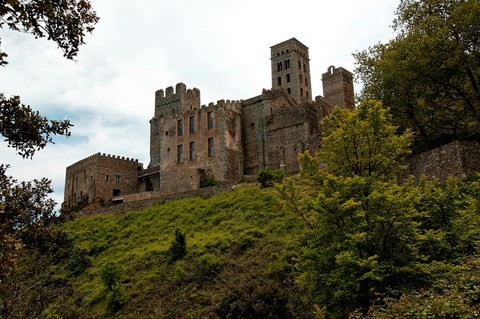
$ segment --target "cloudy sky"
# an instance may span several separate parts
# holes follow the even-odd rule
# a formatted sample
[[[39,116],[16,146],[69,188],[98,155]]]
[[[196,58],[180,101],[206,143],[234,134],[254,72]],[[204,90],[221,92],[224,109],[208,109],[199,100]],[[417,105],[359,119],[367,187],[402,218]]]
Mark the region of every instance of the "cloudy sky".
[[[12,166],[8,172],[20,181],[44,177],[52,179],[55,201],[62,203],[66,167],[83,158],[98,152],[136,158],[147,167],[149,160],[149,121],[153,114],[154,91],[183,82],[190,88],[200,88],[202,104],[224,99],[246,99],[260,94],[263,88],[270,88],[270,46],[294,37],[309,47],[313,96],[322,95],[320,78],[330,65],[341,66],[353,71],[355,66],[352,54],[378,42],[384,42],[393,37],[391,26],[399,0],[299,0],[295,1],[277,0],[175,0],[145,0],[136,2],[116,0],[90,0],[101,19],[93,34],[89,35],[75,62],[65,60],[55,44],[29,35],[1,30],[2,48],[8,55],[8,65],[0,70],[0,88],[7,96],[20,95],[23,102],[51,119],[70,119],[74,125],[71,138],[57,137],[54,144],[37,153],[32,160],[24,160],[4,144],[0,143],[0,163],[8,163]]]

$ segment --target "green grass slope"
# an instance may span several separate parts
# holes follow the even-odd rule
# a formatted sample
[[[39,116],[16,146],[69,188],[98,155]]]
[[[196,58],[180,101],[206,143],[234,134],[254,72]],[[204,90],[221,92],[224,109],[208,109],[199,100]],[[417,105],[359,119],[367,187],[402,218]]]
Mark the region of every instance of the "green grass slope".
[[[274,188],[261,189],[257,186],[244,184],[233,191],[222,192],[208,199],[192,198],[170,201],[142,210],[119,215],[96,215],[79,218],[63,226],[73,245],[56,266],[57,281],[66,282],[74,288],[78,306],[83,309],[88,317],[163,318],[267,318],[302,317],[301,300],[296,300],[289,276],[302,236],[306,230],[304,225],[280,200]],[[170,248],[175,238],[176,228],[186,235],[187,255],[177,260],[171,256]],[[106,287],[105,278],[112,274],[119,277],[114,289]]]

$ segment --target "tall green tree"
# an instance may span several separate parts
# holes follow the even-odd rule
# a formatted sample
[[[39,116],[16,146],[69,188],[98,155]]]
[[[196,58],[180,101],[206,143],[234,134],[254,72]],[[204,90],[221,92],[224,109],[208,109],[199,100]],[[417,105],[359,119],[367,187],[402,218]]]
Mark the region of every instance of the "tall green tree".
[[[409,152],[411,134],[396,135],[396,127],[391,124],[391,116],[380,102],[369,101],[361,104],[357,110],[334,109],[331,115],[323,120],[324,134],[321,151],[314,157],[307,153],[299,155],[299,159],[303,170],[296,180],[290,179],[280,188],[280,192],[290,205],[308,221],[312,229],[301,262],[302,274],[299,281],[309,288],[315,301],[324,306],[329,317],[344,317],[356,307],[366,312],[376,294],[385,291],[386,287],[395,287],[407,283],[420,282],[422,271],[419,265],[422,259],[417,252],[421,241],[419,222],[421,214],[414,206],[418,197],[414,184],[408,181],[400,185],[395,179],[402,167],[402,161]]]
[[[357,76],[364,84],[362,98],[366,99],[370,98],[382,100],[385,106],[389,107],[394,116],[395,123],[404,129],[411,128],[415,135],[415,149],[419,151],[437,146],[455,139],[480,139],[480,3],[476,0],[402,0],[397,10],[393,26],[397,36],[387,43],[380,43],[355,54],[357,66],[356,71]]]

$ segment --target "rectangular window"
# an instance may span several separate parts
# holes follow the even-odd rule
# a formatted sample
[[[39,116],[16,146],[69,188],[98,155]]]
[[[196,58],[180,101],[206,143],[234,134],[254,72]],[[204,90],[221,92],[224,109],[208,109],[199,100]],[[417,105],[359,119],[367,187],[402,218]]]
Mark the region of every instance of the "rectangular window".
[[[212,137],[210,138],[208,138],[208,156],[210,157],[214,156],[215,152],[214,145],[214,138]]]
[[[213,116],[213,111],[211,111],[207,113],[207,125],[208,129],[212,129],[214,127]]]
[[[109,175],[105,175],[105,182],[108,182],[109,180]]]
[[[195,159],[195,142],[190,142],[189,147],[189,157],[190,161],[196,160]]]
[[[195,133],[195,117],[193,116],[189,118],[189,131],[191,134]]]
[[[183,120],[178,120],[177,123],[177,130],[178,136],[183,136]]]
[[[181,144],[177,146],[177,163],[183,163],[183,145]]]
[[[120,175],[115,175],[115,183],[120,183]]]

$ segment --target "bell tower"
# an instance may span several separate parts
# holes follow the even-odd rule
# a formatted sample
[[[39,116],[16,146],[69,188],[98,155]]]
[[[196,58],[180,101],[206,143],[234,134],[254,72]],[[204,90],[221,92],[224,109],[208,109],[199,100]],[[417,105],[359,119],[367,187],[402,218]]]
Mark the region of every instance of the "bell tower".
[[[293,99],[299,103],[312,100],[309,59],[308,47],[307,47],[295,38],[290,39],[275,45],[271,47],[272,88],[273,89],[284,89],[287,93],[291,95]]]

